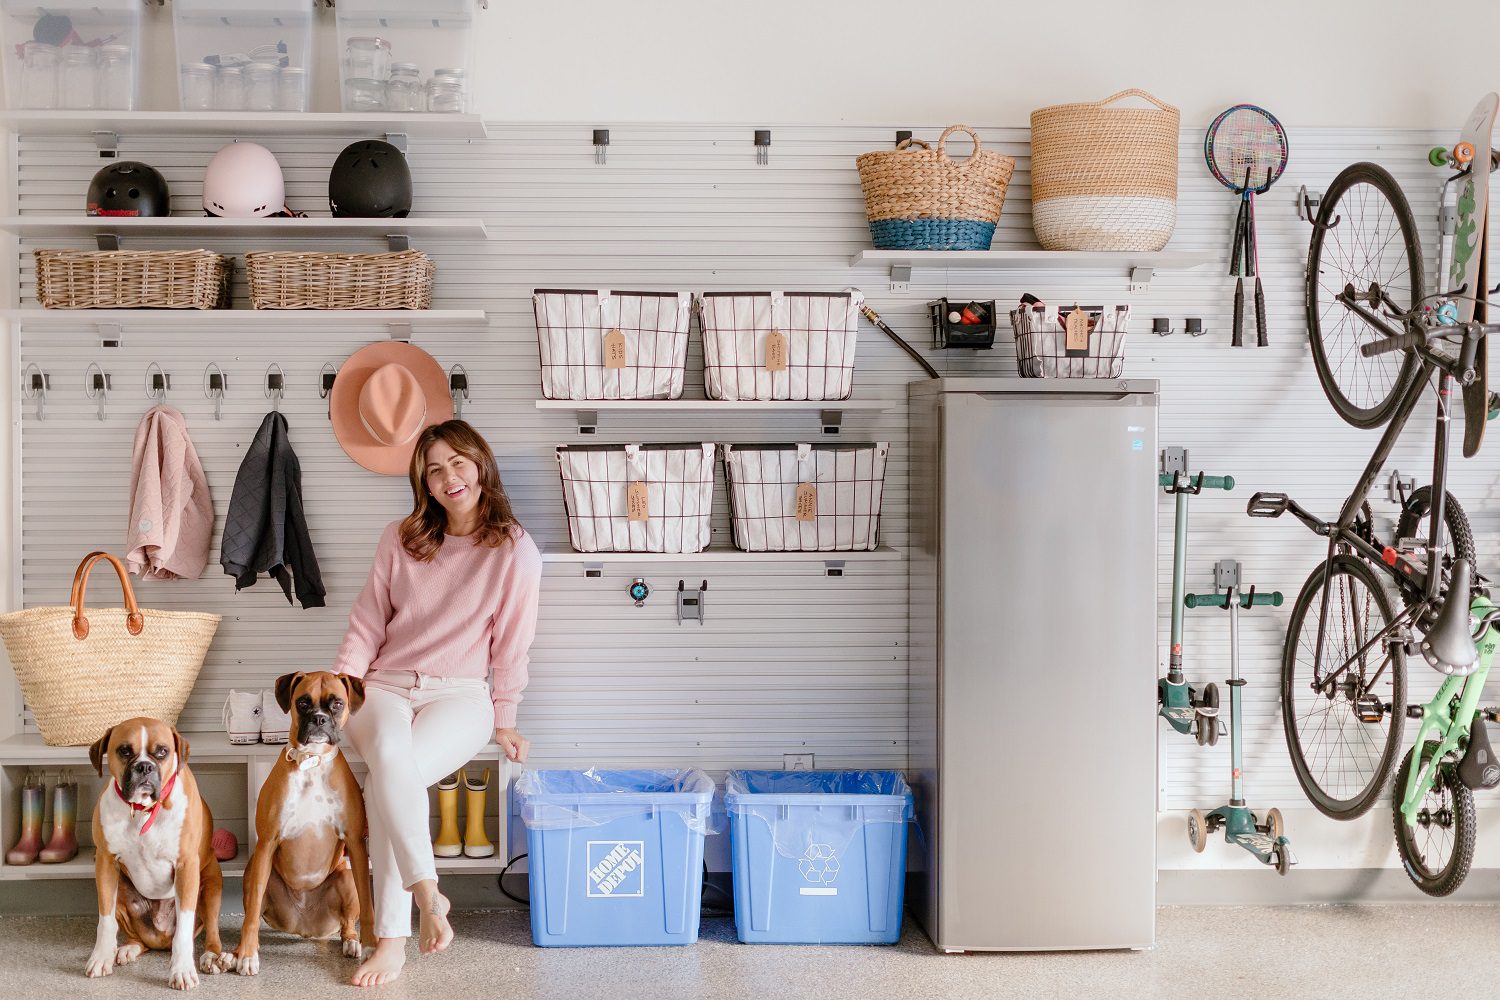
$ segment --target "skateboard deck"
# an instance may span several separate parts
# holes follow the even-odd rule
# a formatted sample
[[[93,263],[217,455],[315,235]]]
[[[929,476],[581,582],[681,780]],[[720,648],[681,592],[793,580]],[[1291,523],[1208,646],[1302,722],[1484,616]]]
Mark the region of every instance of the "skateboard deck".
[[[1487,291],[1487,239],[1492,134],[1497,112],[1500,108],[1500,96],[1492,92],[1480,100],[1466,122],[1460,141],[1470,143],[1475,153],[1466,176],[1459,182],[1457,204],[1458,219],[1454,239],[1452,263],[1448,275],[1447,290],[1464,289],[1456,303],[1460,322],[1484,321],[1486,314],[1484,302]],[[1471,458],[1479,449],[1487,422],[1488,399],[1486,342],[1481,339],[1476,359],[1476,379],[1463,389],[1465,428],[1463,455]]]

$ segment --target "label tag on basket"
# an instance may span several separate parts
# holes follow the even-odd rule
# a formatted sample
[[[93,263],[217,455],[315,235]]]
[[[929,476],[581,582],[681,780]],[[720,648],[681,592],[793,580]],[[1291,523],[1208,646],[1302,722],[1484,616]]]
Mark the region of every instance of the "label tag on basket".
[[[643,481],[634,481],[629,484],[627,490],[627,509],[629,522],[643,522],[649,520],[648,505],[648,487]]]
[[[788,354],[787,338],[781,331],[773,329],[770,333],[767,341],[766,350],[765,367],[768,372],[782,372],[787,370]]]
[[[1087,312],[1075,306],[1073,310],[1068,313],[1066,320],[1066,357],[1087,357],[1090,325],[1090,320]]]
[[[817,519],[817,489],[814,483],[805,482],[798,485],[795,496],[796,518],[797,522],[811,522]]]
[[[623,369],[627,367],[626,348],[626,341],[623,332],[618,329],[612,329],[605,336],[603,342],[604,365],[605,369]]]

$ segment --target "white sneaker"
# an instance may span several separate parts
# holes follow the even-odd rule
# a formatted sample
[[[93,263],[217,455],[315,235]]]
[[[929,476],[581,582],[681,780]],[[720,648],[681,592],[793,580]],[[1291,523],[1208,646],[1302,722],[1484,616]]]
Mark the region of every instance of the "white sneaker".
[[[262,707],[260,713],[260,742],[268,744],[284,744],[288,742],[291,718],[289,713],[282,711],[277,701],[275,691],[269,689],[262,692]]]
[[[230,744],[235,745],[253,744],[259,742],[261,735],[262,699],[259,692],[230,690],[222,709],[222,717]]]

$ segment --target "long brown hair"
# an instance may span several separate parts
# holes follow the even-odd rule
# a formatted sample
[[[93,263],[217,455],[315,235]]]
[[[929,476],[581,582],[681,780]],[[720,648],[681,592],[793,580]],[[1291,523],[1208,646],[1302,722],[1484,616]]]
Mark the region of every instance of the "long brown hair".
[[[501,481],[493,452],[483,437],[466,421],[455,419],[427,427],[417,439],[409,469],[409,477],[414,499],[414,511],[401,523],[400,534],[403,547],[415,559],[428,562],[436,555],[446,536],[447,512],[429,492],[425,480],[427,453],[436,442],[443,441],[455,451],[474,462],[478,469],[480,496],[478,502],[479,526],[472,537],[475,543],[488,547],[498,547],[521,530]]]

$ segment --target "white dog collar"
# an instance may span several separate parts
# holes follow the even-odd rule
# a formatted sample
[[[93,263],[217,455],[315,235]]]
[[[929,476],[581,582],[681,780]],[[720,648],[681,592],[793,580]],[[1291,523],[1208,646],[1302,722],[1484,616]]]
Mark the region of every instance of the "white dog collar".
[[[324,752],[305,750],[299,747],[288,744],[284,757],[300,770],[309,770],[320,766],[326,758],[332,760],[340,751],[336,744],[330,751]]]

